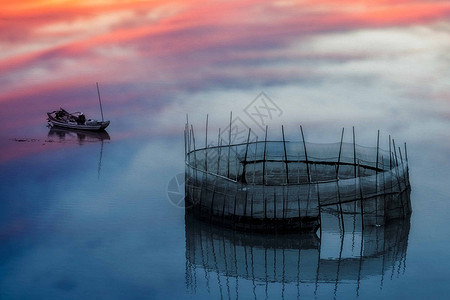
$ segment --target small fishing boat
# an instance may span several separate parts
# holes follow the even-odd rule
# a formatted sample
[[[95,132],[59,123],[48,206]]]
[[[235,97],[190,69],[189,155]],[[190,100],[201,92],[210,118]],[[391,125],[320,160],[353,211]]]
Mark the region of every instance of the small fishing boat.
[[[81,112],[69,113],[61,107],[59,111],[47,112],[48,118],[48,122],[51,127],[59,127],[72,129],[94,131],[100,131],[105,129],[110,123],[110,121],[99,121],[90,119],[86,119],[85,115]]]
[[[58,127],[72,129],[91,131],[99,131],[106,130],[104,129],[110,125],[110,121],[104,121],[99,89],[97,84],[97,88],[100,107],[102,117],[102,121],[91,119],[86,119],[85,115],[81,112],[70,113],[62,108],[56,111],[51,112],[47,112],[47,117],[48,123],[50,127]]]

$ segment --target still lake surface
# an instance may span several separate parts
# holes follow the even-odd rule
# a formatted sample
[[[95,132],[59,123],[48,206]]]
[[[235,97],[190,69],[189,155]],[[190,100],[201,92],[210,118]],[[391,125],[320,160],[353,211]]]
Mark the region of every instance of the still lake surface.
[[[376,229],[364,243],[360,232],[346,233],[342,240],[334,216],[328,216],[329,227],[325,228],[321,243],[316,236],[265,236],[237,234],[185,218],[184,210],[168,200],[167,191],[169,180],[184,171],[182,129],[181,123],[179,135],[164,135],[125,137],[111,124],[108,137],[50,131],[44,125],[30,134],[14,133],[2,135],[2,146],[9,155],[2,158],[0,166],[1,193],[0,210],[0,299],[7,299],[317,299],[446,299],[450,290],[448,283],[450,243],[449,209],[450,175],[449,141],[436,140],[430,144],[430,136],[423,143],[419,137],[408,145],[410,166],[412,217],[390,230]],[[384,251],[379,250],[387,239]]]

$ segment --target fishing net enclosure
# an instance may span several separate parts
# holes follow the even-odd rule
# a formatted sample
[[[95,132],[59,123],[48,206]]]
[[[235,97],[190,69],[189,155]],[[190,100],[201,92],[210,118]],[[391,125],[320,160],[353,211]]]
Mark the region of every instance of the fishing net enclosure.
[[[395,141],[389,137],[389,150],[379,149],[379,133],[376,147],[366,147],[356,144],[354,137],[352,143],[342,142],[323,144],[312,143],[304,141],[286,141],[283,136],[282,140],[267,140],[267,127],[264,141],[251,141],[235,144],[218,139],[217,145],[200,148],[196,147],[193,127],[186,124],[185,133],[185,194],[185,207],[190,213],[203,220],[240,230],[272,232],[315,231],[320,225],[320,215],[323,210],[333,211],[338,214],[360,214],[364,217],[362,225],[382,225],[390,219],[403,218],[411,213],[410,201],[397,196],[409,188],[408,162],[405,143],[403,154],[400,147],[396,148]]]

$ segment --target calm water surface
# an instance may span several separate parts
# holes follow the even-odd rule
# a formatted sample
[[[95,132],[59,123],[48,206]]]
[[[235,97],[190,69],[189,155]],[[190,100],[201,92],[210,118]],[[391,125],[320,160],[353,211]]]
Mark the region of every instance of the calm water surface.
[[[449,291],[446,281],[449,270],[448,181],[450,163],[435,154],[444,150],[419,144],[410,146],[411,194],[413,213],[410,219],[385,228],[370,229],[363,238],[359,229],[341,236],[334,216],[327,216],[321,242],[317,236],[263,236],[233,233],[185,218],[184,210],[168,202],[167,187],[169,181],[184,170],[182,138],[166,136],[116,139],[112,130],[108,136],[94,136],[72,133],[50,132],[45,127],[31,138],[2,139],[4,144],[26,154],[2,162],[0,166],[2,197],[0,205],[0,299],[172,299],[277,299],[281,298],[352,299],[423,299],[431,296],[435,299],[445,299]]]

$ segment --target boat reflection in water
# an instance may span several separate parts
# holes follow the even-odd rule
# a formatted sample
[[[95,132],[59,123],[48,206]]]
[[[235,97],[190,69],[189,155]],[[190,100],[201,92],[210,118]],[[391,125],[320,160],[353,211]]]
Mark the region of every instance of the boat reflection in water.
[[[377,284],[381,290],[386,279],[391,280],[405,272],[407,245],[410,226],[410,217],[393,220],[383,226],[361,226],[361,219],[359,214],[345,214],[345,232],[340,229],[340,215],[322,213],[322,230],[312,234],[291,235],[267,235],[239,232],[214,226],[196,219],[187,213],[186,218],[186,285],[191,294],[203,294],[233,299],[244,298],[284,298],[289,299],[307,295],[326,296],[335,295],[350,297],[359,297],[361,287]],[[409,202],[409,190],[399,195]]]
[[[48,139],[58,138],[58,142],[72,142],[77,141],[81,145],[88,142],[97,142],[106,140],[110,140],[109,134],[105,131],[86,131],[70,129],[59,128],[55,127],[51,127],[48,133]]]
[[[70,143],[77,142],[80,146],[89,143],[95,143],[100,142],[101,146],[100,151],[97,174],[98,174],[98,179],[100,179],[101,166],[102,162],[104,143],[104,141],[109,141],[111,136],[105,131],[85,131],[81,130],[69,129],[55,127],[51,127],[48,133],[48,138],[47,142],[51,142]],[[58,140],[54,140],[54,138],[58,138]]]

